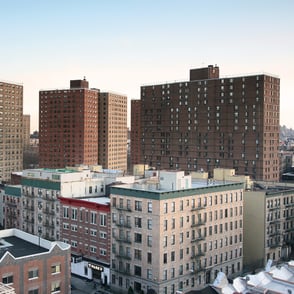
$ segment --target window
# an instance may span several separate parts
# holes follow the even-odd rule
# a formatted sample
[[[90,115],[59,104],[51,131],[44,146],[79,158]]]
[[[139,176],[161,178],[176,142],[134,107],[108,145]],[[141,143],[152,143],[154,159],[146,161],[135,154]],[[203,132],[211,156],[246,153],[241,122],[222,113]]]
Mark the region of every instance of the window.
[[[168,203],[164,203],[164,213],[168,213]]]
[[[175,212],[175,202],[172,202],[171,205],[171,211],[174,212]]]
[[[167,280],[167,271],[166,268],[163,272],[163,280]]]
[[[141,250],[137,249],[134,249],[134,258],[138,260],[141,260],[142,259],[142,255]]]
[[[32,289],[28,291],[28,294],[39,294],[39,290],[37,287],[36,289]]]
[[[28,275],[28,279],[31,279],[38,278],[38,269],[31,269],[33,270],[29,270]]]
[[[57,292],[61,290],[60,286],[60,282],[58,281],[54,281],[56,282],[52,282],[51,287],[51,293],[53,293]]]
[[[136,265],[134,267],[134,274],[137,276],[141,276],[141,267]]]
[[[131,210],[131,200],[129,199],[127,199],[127,208],[130,212]]]
[[[164,235],[164,240],[163,244],[165,244],[162,246],[167,247],[167,238],[169,237],[165,236]]]
[[[147,226],[148,230],[152,230],[152,219],[148,219],[147,222]]]
[[[134,241],[137,243],[142,243],[142,235],[139,233],[135,233],[134,236]]]
[[[153,253],[149,252],[147,254],[147,260],[148,264],[152,264],[152,254]]]
[[[163,263],[166,264],[167,264],[167,253],[164,253],[163,256]]]
[[[77,232],[77,225],[71,225],[71,231],[73,231]]]
[[[95,246],[90,246],[90,252],[92,253],[96,253],[97,251],[97,247]]]
[[[107,233],[105,232],[100,231],[100,238],[102,239],[106,239],[107,237]]]
[[[77,209],[76,208],[72,208],[72,220],[77,220]]]
[[[13,282],[13,275],[9,275],[11,276],[6,276],[2,278],[2,283],[5,284],[12,284]]]
[[[164,231],[166,231],[168,227],[168,220],[164,220]]]
[[[106,222],[107,216],[106,214],[100,214],[100,226],[106,226]]]
[[[96,224],[97,222],[97,216],[96,212],[91,212],[91,218],[90,223],[92,224]]]
[[[183,232],[181,232],[180,235],[180,241],[179,239],[180,243],[183,243]]]
[[[152,270],[151,269],[147,269],[147,279],[152,279]]]
[[[148,235],[147,238],[147,243],[148,247],[152,247],[152,236]]]
[[[175,251],[172,251],[171,254],[171,262],[175,261]]]
[[[175,235],[172,235],[171,238],[171,244],[174,245],[175,243]]]
[[[180,211],[183,211],[183,200],[181,200],[180,203]]]
[[[138,217],[135,217],[135,227],[140,228],[142,228],[142,219]]]
[[[69,224],[67,223],[63,223],[63,229],[65,230],[69,230]]]
[[[100,248],[100,255],[102,256],[106,256],[107,250],[103,248]]]
[[[55,265],[52,265],[51,268],[51,274],[56,274],[61,272],[61,265],[59,264]]]
[[[183,227],[183,217],[180,217],[180,227]]]
[[[142,211],[142,201],[135,201],[135,210],[138,211]]]
[[[183,259],[183,249],[180,249],[180,259]]]
[[[64,207],[63,210],[63,217],[67,219],[69,218],[69,208],[68,207]]]
[[[148,213],[152,213],[152,202],[148,202]]]
[[[175,229],[175,218],[173,218],[172,221],[172,229]]]

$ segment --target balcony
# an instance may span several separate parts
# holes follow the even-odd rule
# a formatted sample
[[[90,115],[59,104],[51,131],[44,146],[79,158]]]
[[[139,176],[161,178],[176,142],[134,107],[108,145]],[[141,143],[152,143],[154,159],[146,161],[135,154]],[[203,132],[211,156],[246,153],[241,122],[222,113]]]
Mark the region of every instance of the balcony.
[[[273,219],[275,220],[270,220],[269,223],[272,224],[280,223],[282,221],[279,219]]]
[[[195,207],[197,206],[195,206],[191,208],[191,211],[196,211],[200,210],[205,209],[205,206],[200,206],[202,205]]]
[[[191,227],[196,227],[200,226],[205,225],[205,222],[201,220],[198,220],[200,221],[191,224]]]
[[[192,254],[191,259],[197,259],[205,255],[204,252],[200,251],[198,253]]]
[[[270,247],[268,248],[273,248],[271,249],[277,248],[282,246],[281,242],[274,242],[268,246]]]
[[[290,203],[285,204],[285,207],[290,207],[294,206],[294,202]]]
[[[25,204],[24,209],[32,211],[36,210],[34,209],[36,208],[32,205],[26,205]]]
[[[13,202],[5,202],[5,205],[11,207],[17,207],[17,204]]]
[[[294,219],[294,215],[290,215],[292,216],[288,216],[287,215],[286,220],[289,220]]]
[[[126,254],[122,252],[121,252],[117,254],[116,253],[116,257],[120,259],[122,259],[131,260],[131,256]]]
[[[23,220],[25,221],[25,222],[34,224],[34,218],[30,218],[32,219],[28,218]]]
[[[31,198],[35,198],[35,195],[28,192],[23,192],[23,195],[26,197]]]
[[[291,227],[287,229],[286,228],[285,232],[290,232],[294,231],[294,227]]]
[[[45,208],[44,210],[43,208],[43,213],[46,214],[55,215],[55,211],[53,209]]]
[[[130,277],[131,274],[130,269],[126,269],[125,267],[118,267],[120,268],[116,269],[116,271],[125,275],[129,275]]]
[[[112,221],[116,224],[116,226],[120,227],[131,228],[131,224],[129,223],[120,222],[116,221]]]
[[[47,227],[54,228],[55,226],[55,224],[53,222],[45,221],[44,226]]]
[[[131,207],[125,206],[117,206],[115,207],[117,210],[124,211],[132,212],[132,211]]]
[[[281,235],[281,231],[274,231],[276,232],[272,232],[268,234],[271,238],[271,236]]]
[[[130,244],[132,243],[130,239],[122,237],[114,236],[114,239],[119,242]]]
[[[273,206],[275,207],[271,207],[267,208],[271,211],[278,210],[282,207],[278,206]]]
[[[202,236],[198,236],[198,237],[191,240],[191,243],[195,242],[199,242],[204,240],[206,239]]]
[[[52,196],[46,195],[44,199],[48,201],[55,201],[55,198]]]
[[[204,272],[205,271],[205,267],[201,266],[197,266],[195,269],[191,270],[192,275],[193,274],[197,274],[201,272]]]

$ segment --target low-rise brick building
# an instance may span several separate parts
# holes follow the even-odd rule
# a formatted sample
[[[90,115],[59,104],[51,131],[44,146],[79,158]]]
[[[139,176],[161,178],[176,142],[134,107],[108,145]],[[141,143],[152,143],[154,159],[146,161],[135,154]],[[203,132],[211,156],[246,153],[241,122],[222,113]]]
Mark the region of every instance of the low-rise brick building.
[[[0,230],[0,281],[5,284],[14,288],[16,293],[22,294],[23,293],[35,294],[48,293],[61,293],[65,294],[70,293],[70,246],[62,242],[51,242],[36,236],[24,232],[17,229]]]
[[[111,228],[110,224],[111,220],[110,209],[110,201],[108,197],[101,197],[77,199],[60,197],[61,213],[61,240],[66,243],[70,244],[72,249],[72,258],[71,269],[72,273],[89,279],[93,279],[104,284],[109,284],[110,278],[110,252]]]

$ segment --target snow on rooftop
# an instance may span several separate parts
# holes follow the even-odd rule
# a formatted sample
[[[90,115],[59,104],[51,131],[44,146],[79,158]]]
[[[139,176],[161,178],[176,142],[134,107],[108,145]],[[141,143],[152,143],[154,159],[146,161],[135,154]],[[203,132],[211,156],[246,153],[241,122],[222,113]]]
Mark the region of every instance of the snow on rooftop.
[[[243,293],[265,293],[269,292],[274,293],[294,293],[294,272],[292,268],[294,264],[294,260],[279,266],[274,266],[269,269],[271,270],[260,272],[254,275],[248,275],[244,278],[242,277],[238,277],[233,280],[233,284],[229,284],[226,277],[224,273],[218,273],[217,277],[214,282],[212,286],[216,288],[219,292],[224,294]]]

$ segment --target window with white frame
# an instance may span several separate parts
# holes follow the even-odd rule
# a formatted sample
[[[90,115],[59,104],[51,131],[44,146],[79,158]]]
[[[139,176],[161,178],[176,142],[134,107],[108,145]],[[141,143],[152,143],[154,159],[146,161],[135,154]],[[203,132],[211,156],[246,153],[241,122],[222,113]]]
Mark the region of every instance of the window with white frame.
[[[100,248],[100,255],[102,256],[106,256],[106,251],[107,253],[106,249],[102,248]]]
[[[77,209],[76,208],[72,208],[71,210],[72,214],[72,220],[77,220]]]
[[[67,219],[69,218],[69,207],[63,207],[63,217]]]
[[[96,253],[97,251],[97,247],[95,246],[90,246],[90,252],[92,253]]]
[[[107,222],[106,219],[107,221],[107,215],[105,214],[100,214],[100,226],[106,226]]]
[[[102,231],[100,231],[100,238],[102,239],[106,239],[107,237],[107,233]]]
[[[97,213],[95,212],[91,212],[91,218],[90,223],[93,224],[97,224]]]

